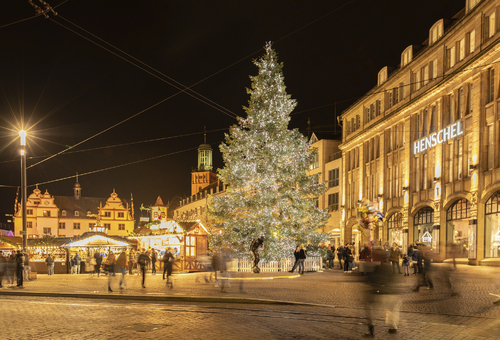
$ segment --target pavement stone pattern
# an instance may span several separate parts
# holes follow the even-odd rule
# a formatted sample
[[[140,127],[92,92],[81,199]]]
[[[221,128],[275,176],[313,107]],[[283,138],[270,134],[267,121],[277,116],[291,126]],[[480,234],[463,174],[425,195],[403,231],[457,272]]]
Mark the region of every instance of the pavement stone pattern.
[[[0,320],[24,320],[24,314],[28,313],[31,327],[23,331],[29,339],[88,339],[109,339],[122,337],[147,339],[168,334],[179,338],[206,339],[216,338],[221,339],[292,339],[297,338],[319,339],[326,338],[359,339],[367,329],[366,324],[365,279],[359,273],[345,274],[337,269],[314,273],[307,273],[301,277],[288,279],[244,281],[243,292],[239,290],[239,282],[235,280],[230,281],[231,285],[223,294],[214,283],[205,283],[203,274],[174,274],[174,289],[167,288],[160,275],[148,275],[146,279],[146,289],[141,288],[141,279],[138,275],[126,276],[127,289],[121,291],[118,287],[119,276],[112,278],[111,286],[114,292],[108,294],[123,296],[123,301],[52,298],[27,298],[1,295]],[[500,294],[498,284],[500,269],[491,267],[457,266],[457,270],[449,272],[454,286],[460,295],[452,297],[443,276],[450,269],[444,264],[434,264],[435,289],[422,288],[418,293],[412,291],[417,279],[396,274],[398,296],[402,299],[401,318],[398,334],[388,334],[384,321],[384,311],[379,311],[375,329],[377,337],[384,339],[500,339],[500,306],[491,303],[499,298],[488,293]],[[180,303],[157,303],[125,300],[128,295],[150,296],[178,296],[233,297],[263,299],[309,303],[318,306],[241,305],[220,303],[216,304],[198,304],[199,311],[184,312],[167,310]],[[108,276],[89,278],[87,274],[77,275],[39,275],[37,280],[25,283],[25,288],[19,292],[61,292],[85,294],[107,293]],[[21,321],[0,328],[0,338],[10,339],[19,338],[19,333],[25,323]],[[0,292],[5,293],[19,291],[14,288],[4,288]],[[182,303],[185,308],[193,308],[191,304]]]

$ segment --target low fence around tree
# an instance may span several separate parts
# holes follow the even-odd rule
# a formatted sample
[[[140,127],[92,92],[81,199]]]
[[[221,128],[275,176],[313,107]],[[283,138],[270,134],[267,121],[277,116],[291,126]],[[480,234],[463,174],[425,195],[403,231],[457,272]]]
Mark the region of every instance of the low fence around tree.
[[[278,272],[282,271],[284,272],[289,271],[292,269],[295,262],[295,258],[286,258],[279,261],[272,261],[266,262],[261,260],[258,265],[262,272]],[[233,259],[230,264],[228,269],[229,271],[246,272],[252,272],[253,260],[247,259]],[[323,265],[321,257],[307,257],[304,263],[304,270],[309,272],[313,271],[317,271],[321,270]]]

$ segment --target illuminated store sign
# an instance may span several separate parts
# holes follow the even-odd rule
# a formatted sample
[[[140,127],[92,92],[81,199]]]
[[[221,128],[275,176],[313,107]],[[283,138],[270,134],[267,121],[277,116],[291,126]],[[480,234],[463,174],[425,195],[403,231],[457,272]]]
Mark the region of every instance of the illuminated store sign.
[[[430,136],[422,139],[414,143],[414,154],[427,150],[429,148],[433,147],[438,144],[440,144],[448,140],[456,137],[463,134],[462,122],[458,122],[443,129],[436,133],[431,134]]]

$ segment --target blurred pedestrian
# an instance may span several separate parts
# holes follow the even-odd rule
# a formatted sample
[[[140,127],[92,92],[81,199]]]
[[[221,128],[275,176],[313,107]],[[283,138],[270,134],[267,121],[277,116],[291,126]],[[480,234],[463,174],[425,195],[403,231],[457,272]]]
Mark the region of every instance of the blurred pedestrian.
[[[412,251],[408,254],[409,256],[411,261],[410,264],[412,265],[413,269],[413,275],[417,275],[418,271],[418,250],[415,245],[410,248],[411,250]]]
[[[381,264],[376,266],[374,271],[367,274],[368,282],[368,294],[367,298],[368,302],[368,322],[369,332],[364,334],[365,337],[375,337],[374,322],[376,318],[375,313],[379,310],[384,310],[386,313],[385,321],[389,328],[389,333],[393,334],[397,333],[399,318],[399,310],[401,302],[399,298],[395,293],[395,288],[394,277],[391,273],[391,267],[387,261],[385,256],[381,256]]]
[[[157,254],[155,249],[152,249],[151,256],[152,270],[152,274],[155,275],[156,273],[156,266],[157,258]]]
[[[349,244],[345,244],[343,252],[344,268],[344,273],[349,273],[350,267],[350,261],[352,254],[352,252]]]
[[[85,268],[90,277],[92,277],[95,269],[94,269],[96,262],[95,258],[91,256],[87,256],[85,263]]]
[[[167,249],[163,257],[163,267],[164,265],[163,274],[163,280],[165,280],[165,272],[167,275],[166,277],[167,281],[167,285],[171,288],[173,288],[173,283],[171,279],[173,264],[175,260],[175,258],[171,251],[170,247],[169,249]]]
[[[341,269],[343,268],[343,264],[342,261],[343,257],[344,249],[342,245],[340,245],[337,249],[337,256],[339,264],[339,268]]]
[[[121,278],[120,276],[119,288],[122,289],[126,288],[125,277],[126,272],[127,268],[127,255],[125,251],[126,250],[123,250],[116,260],[115,266],[117,272],[122,274]]]
[[[45,260],[47,264],[47,269],[48,275],[53,275],[54,273],[54,261],[50,254],[49,254]]]
[[[99,277],[102,263],[102,255],[99,250],[94,253],[94,258],[96,262],[95,269],[95,271],[98,277]]]
[[[107,260],[108,276],[108,291],[111,292],[112,292],[111,285],[112,277],[116,276],[115,275],[115,270],[116,258],[114,253],[110,250],[108,254]]]
[[[408,255],[406,253],[403,257],[402,265],[403,267],[404,272],[404,276],[408,276],[410,275],[409,273],[410,259]]]
[[[3,251],[0,251],[0,288],[3,288],[2,283],[4,275],[6,268],[6,259],[3,254]]]
[[[75,274],[80,274],[81,262],[81,258],[79,254],[77,253],[74,258],[75,272]]]
[[[417,277],[417,283],[413,291],[418,292],[421,286],[427,286],[431,289],[435,288],[434,287],[432,276],[431,258],[432,256],[431,252],[427,250],[427,247],[423,244],[419,244],[419,260],[421,264],[423,262],[422,270],[419,266],[419,274]]]
[[[299,246],[297,246],[295,251],[294,252],[295,262],[292,268],[292,269],[288,272],[293,273],[296,268],[298,265],[299,258],[300,254],[301,247]]]
[[[24,254],[19,250],[17,251],[16,260],[16,267],[17,283],[17,287],[23,287],[23,281],[24,261]]]
[[[25,253],[24,256],[24,281],[32,281],[31,276],[31,268],[29,264],[29,261],[30,257],[28,253]],[[1,284],[1,279],[0,282]]]
[[[70,273],[73,274],[74,274],[75,270],[75,263],[74,258],[72,255],[70,258]]]
[[[144,251],[139,255],[138,262],[138,266],[140,267],[140,271],[142,274],[142,287],[145,288],[145,280],[147,267],[150,261],[150,259],[146,252]]]
[[[306,248],[305,250],[304,244],[301,244],[300,248],[298,265],[299,269],[299,274],[303,275],[304,274],[305,266],[305,261],[307,257]]]
[[[365,275],[366,271],[367,271],[366,267],[366,263],[370,261],[370,257],[371,257],[370,251],[367,245],[365,244],[364,243],[362,250],[360,251],[359,258],[359,271],[363,274],[361,275]]]
[[[328,269],[332,269],[333,267],[333,256],[334,256],[332,251],[332,247],[329,245],[327,248],[327,255]]]
[[[398,272],[400,275],[401,273],[400,267],[399,265],[399,261],[402,255],[400,250],[399,247],[396,242],[394,242],[390,252],[390,260],[392,263],[392,273],[395,274],[395,269],[397,266]]]
[[[130,249],[129,252],[128,263],[129,275],[132,275],[133,273],[133,269],[134,265],[136,262],[136,255],[134,249]]]

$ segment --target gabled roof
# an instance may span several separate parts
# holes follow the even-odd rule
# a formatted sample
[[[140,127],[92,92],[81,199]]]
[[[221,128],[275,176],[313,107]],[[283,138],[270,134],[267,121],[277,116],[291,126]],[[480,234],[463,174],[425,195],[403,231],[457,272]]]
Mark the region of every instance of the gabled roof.
[[[165,206],[160,196],[158,196],[158,197],[155,204],[153,205],[156,206]]]

